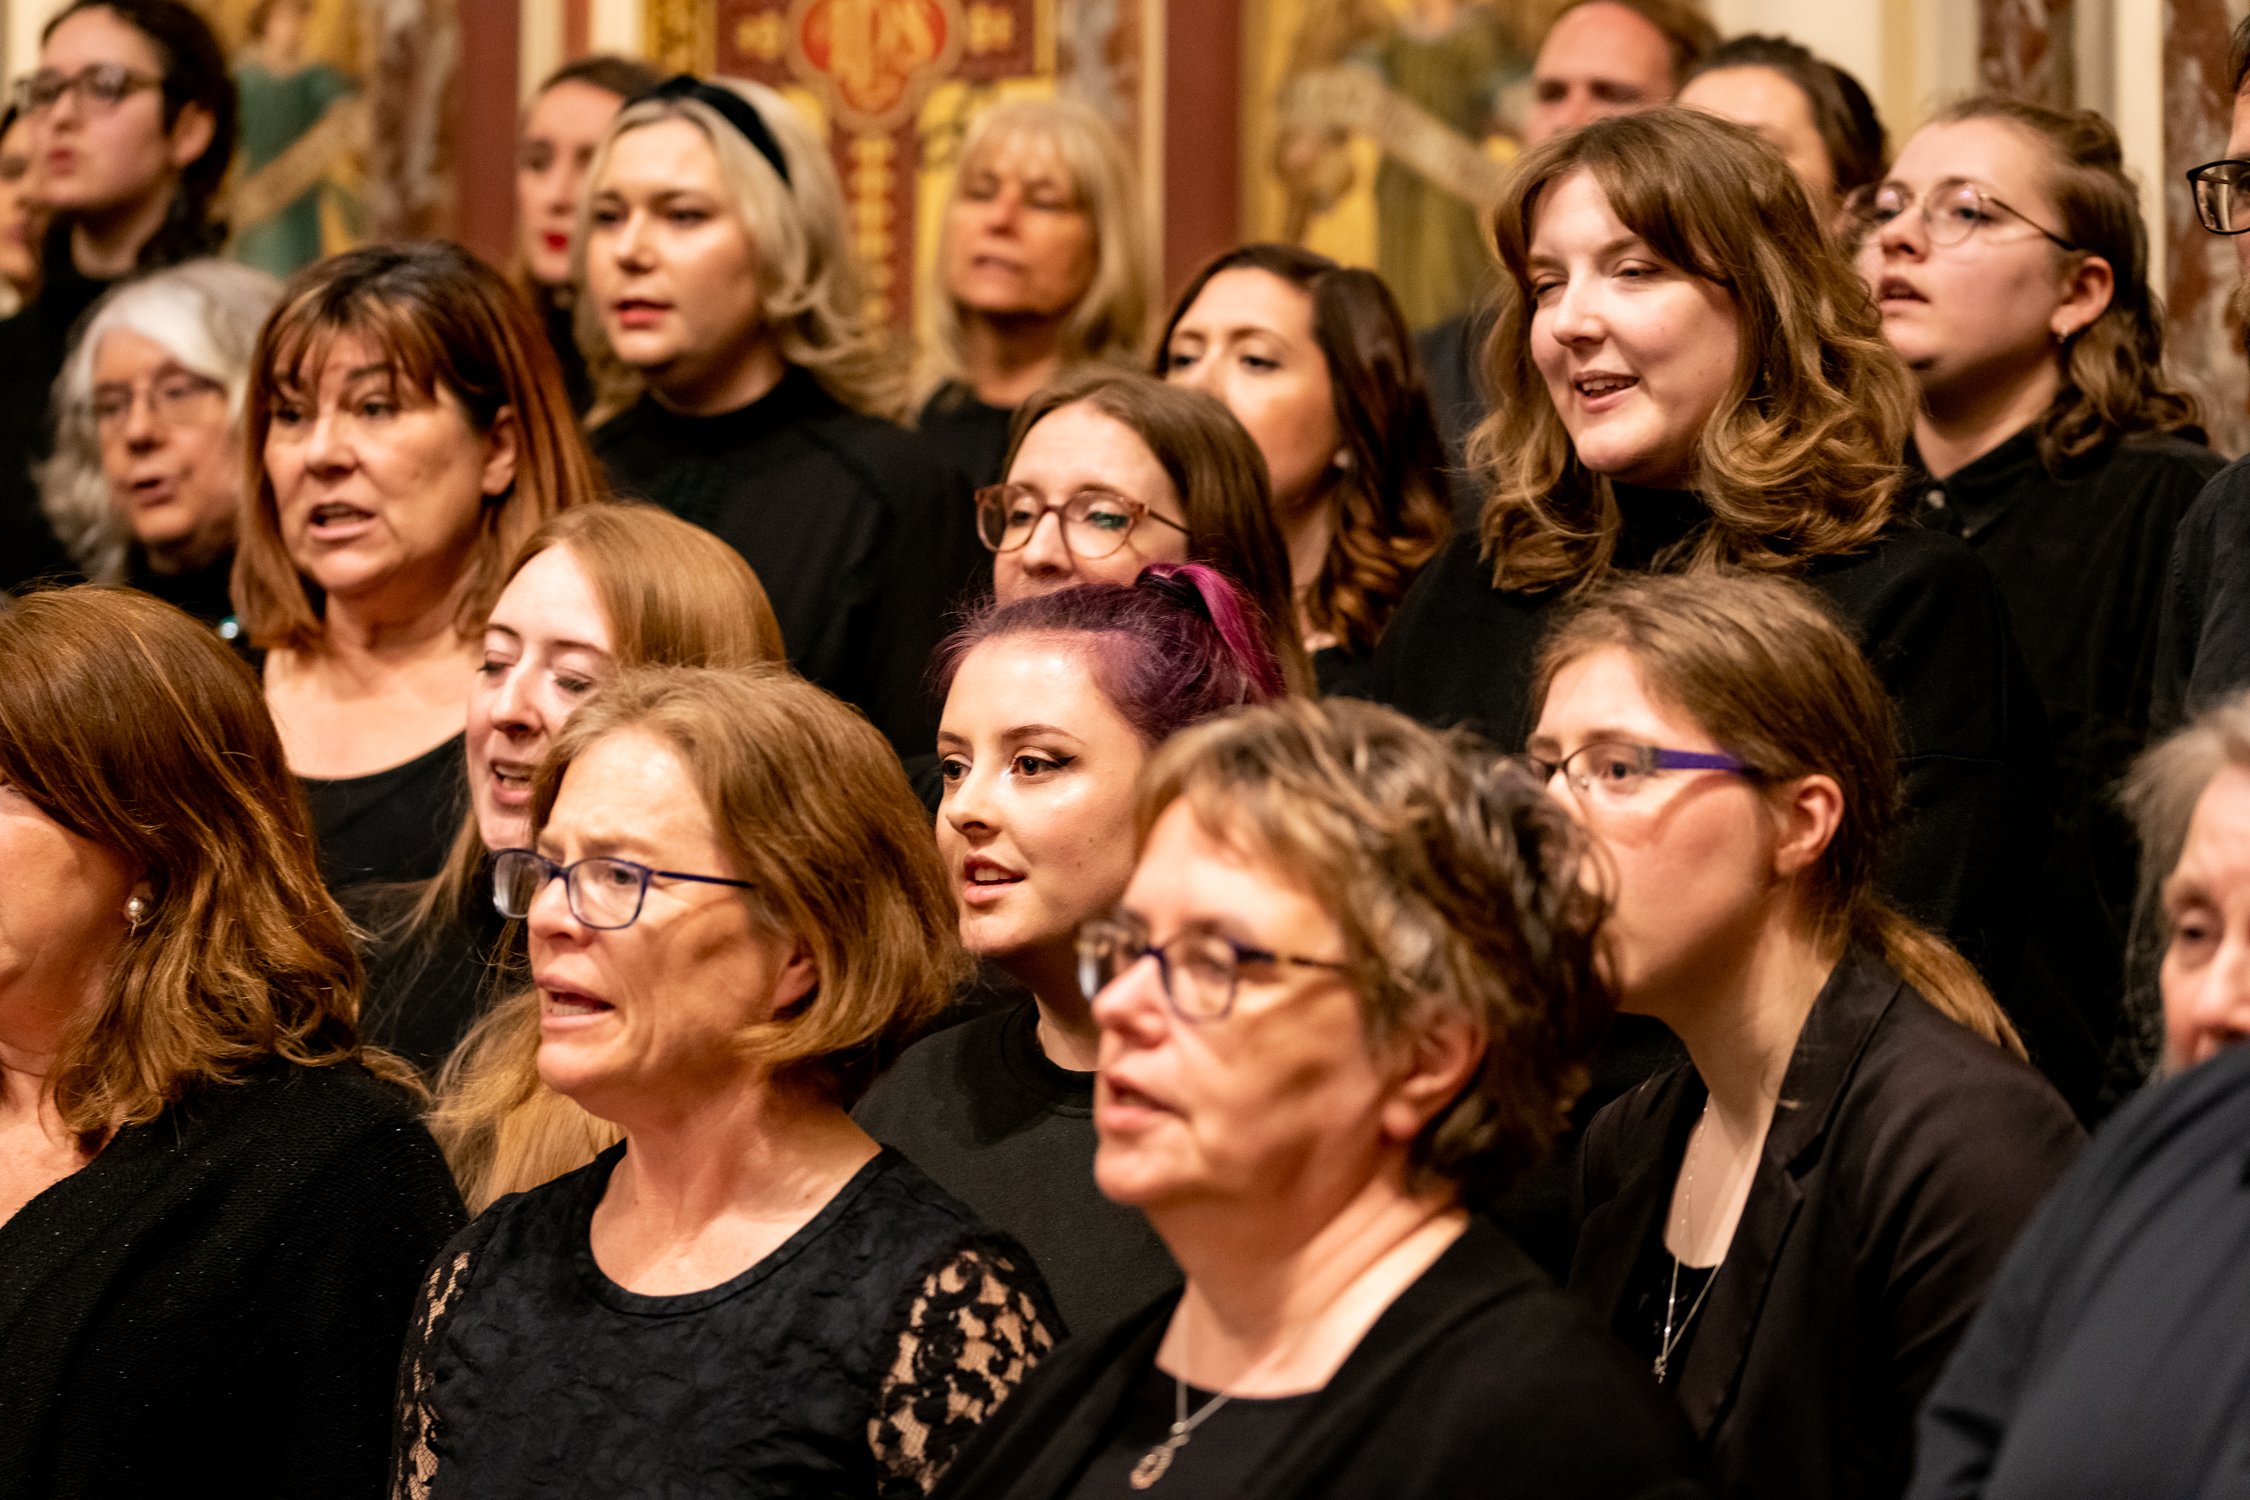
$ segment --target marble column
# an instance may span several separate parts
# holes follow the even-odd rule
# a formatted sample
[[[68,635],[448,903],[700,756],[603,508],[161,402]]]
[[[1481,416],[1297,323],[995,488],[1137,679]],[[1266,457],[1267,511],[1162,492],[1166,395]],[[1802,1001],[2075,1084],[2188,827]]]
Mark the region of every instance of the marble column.
[[[1984,88],[2014,97],[2067,108],[2075,99],[2076,81],[2073,62],[2074,0],[1979,0],[1980,78]]]

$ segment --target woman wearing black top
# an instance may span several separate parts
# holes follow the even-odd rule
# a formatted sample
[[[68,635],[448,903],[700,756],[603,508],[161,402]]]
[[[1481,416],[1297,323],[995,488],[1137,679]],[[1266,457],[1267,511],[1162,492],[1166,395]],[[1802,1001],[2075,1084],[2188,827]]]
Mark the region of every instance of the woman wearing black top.
[[[212,202],[232,159],[238,102],[222,51],[205,20],[178,0],[76,0],[44,27],[36,71],[16,81],[16,103],[34,127],[40,196],[53,215],[41,254],[41,291],[26,307],[0,325],[0,590],[68,563],[38,507],[32,465],[47,453],[53,419],[49,396],[79,317],[117,280],[131,273],[218,251],[225,229],[211,218]]]
[[[403,1366],[395,1496],[508,1497],[643,1494],[750,1497],[921,1495],[934,1485],[967,1433],[999,1404],[1060,1333],[1037,1272],[1019,1248],[853,1125],[845,1108],[910,1031],[936,1016],[958,967],[949,899],[924,818],[888,745],[856,713],[780,668],[652,668],[621,675],[562,729],[533,782],[529,848],[503,852],[494,866],[499,906],[528,923],[532,976],[540,996],[538,1072],[549,1085],[621,1128],[624,1140],[579,1171],[490,1208],[434,1263]]]
[[[390,1403],[407,1317],[429,1259],[461,1223],[461,1205],[394,1061],[362,1050],[353,1027],[360,976],[347,925],[316,873],[310,828],[253,678],[209,630],[168,605],[125,590],[88,587],[37,594],[0,611],[0,1087],[0,1493],[80,1500],[139,1494],[375,1497],[383,1491]]]
[[[2082,1109],[2095,1103],[2118,1028],[2125,936],[2133,901],[2137,851],[2110,793],[2149,734],[2159,614],[2180,517],[2224,461],[2201,445],[2193,401],[2164,372],[2162,315],[2149,286],[2147,237],[2114,129],[2099,116],[1986,97],[1954,106],[1914,135],[1867,206],[1860,271],[1881,302],[1884,331],[1921,386],[1905,496],[1924,525],[1964,537],[1997,579],[2054,734],[2058,828],[2039,886],[2025,979],[2049,998],[2041,1011],[2071,1025],[2030,1037],[2035,1056]]]
[[[1405,318],[1380,277],[1292,246],[1262,243],[1227,252],[1204,267],[1179,296],[1155,361],[1165,379],[1204,389],[1224,402],[1257,442],[1268,469],[1275,515],[1288,549],[1297,624],[1325,692],[1347,690],[1364,669],[1403,594],[1449,533],[1444,453]]]
[[[1728,563],[1801,576],[1824,592],[1853,625],[1903,715],[1906,814],[1884,874],[1888,893],[2003,982],[2019,954],[2029,898],[2021,872],[2037,862],[2047,831],[2044,727],[1990,576],[1959,541],[1892,524],[1897,456],[1911,421],[1912,392],[1850,267],[1815,220],[1799,183],[1779,155],[1740,127],[1694,112],[1669,109],[1607,119],[1542,145],[1522,159],[1493,224],[1504,268],[1500,320],[1485,353],[1497,411],[1480,436],[1496,479],[1477,534],[1460,536],[1423,572],[1377,652],[1368,692],[1431,723],[1471,723],[1508,746],[1523,743],[1531,660],[1557,605],[1609,573]]]
[[[1025,985],[1032,998],[940,1032],[911,1048],[854,1113],[875,1136],[897,1148],[1035,1255],[1064,1315],[1081,1332],[1106,1326],[1178,1281],[1177,1271],[1138,1211],[1105,1200],[1093,1184],[1093,1078],[1099,1043],[1074,946],[1081,923],[1113,909],[1132,871],[1132,798],[1137,776],[1157,746],[1186,724],[1282,693],[1281,672],[1238,591],[1213,568],[1154,565],[1134,585],[1087,584],[987,610],[948,642],[937,672],[946,689],[939,734],[938,848],[955,886],[963,945]]]
[[[830,151],[777,92],[740,80],[699,81],[683,75],[622,111],[591,168],[582,280],[601,342],[646,381],[647,394],[596,431],[594,445],[618,493],[652,500],[734,544],[765,583],[797,669],[862,709],[904,754],[924,752],[936,727],[922,677],[951,610],[978,570],[968,485],[944,468],[920,439],[892,424],[905,394],[880,331],[864,322],[861,276]]]
[[[230,591],[236,524],[242,494],[242,414],[257,335],[281,288],[262,270],[208,258],[152,273],[110,292],[91,316],[58,382],[55,455],[41,468],[42,503],[83,571],[97,582],[124,582],[176,605],[233,639],[237,633]]]
[[[1897,796],[1895,718],[1881,683],[1814,592],[1784,578],[1696,574],[1620,579],[1561,623],[1537,662],[1531,760],[1602,848],[1614,898],[1604,952],[1621,1009],[1660,1020],[1685,1043],[1690,1063],[1655,1077],[1596,1115],[1584,1138],[1579,1188],[1584,1217],[1569,1280],[1676,1396],[1712,1455],[1723,1491],[1746,1500],[1882,1500],[1902,1491],[1911,1457],[1911,1419],[2015,1236],[2075,1153],[2082,1136],[2060,1096],[2025,1062],[2007,1021],[1964,959],[1874,894],[1873,870]]]
[[[597,493],[592,464],[564,399],[559,374],[531,313],[500,276],[455,245],[431,243],[350,251],[300,271],[261,334],[247,406],[247,448],[260,465],[242,517],[234,595],[246,640],[261,651],[268,703],[311,804],[331,888],[426,879],[438,872],[462,812],[463,687],[475,659],[476,634],[519,546],[550,515]]]
[[[1118,910],[1080,933],[1100,1040],[1095,1176],[1107,1197],[1142,1209],[1186,1273],[1186,1286],[1111,1329],[1065,1345],[966,1456],[944,1493],[977,1500],[1098,1500],[1135,1494],[1424,1500],[1488,1494],[1613,1500],[1694,1494],[1692,1444],[1629,1360],[1497,1230],[1461,1206],[1522,1170],[1551,1139],[1608,1007],[1594,968],[1599,911],[1574,829],[1530,779],[1469,739],[1448,740],[1371,704],[1287,699],[1188,728],[1157,753],[1141,784],[1139,861]]]
[[[517,147],[516,182],[518,235],[517,273],[520,284],[538,312],[563,375],[573,410],[583,415],[596,406],[596,381],[578,344],[575,323],[574,253],[591,160],[623,104],[658,84],[663,76],[636,59],[596,54],[570,62],[543,79],[525,109]]]
[[[1001,480],[1014,411],[1024,399],[1071,366],[1093,360],[1131,367],[1142,353],[1157,274],[1132,162],[1111,126],[1086,104],[1061,98],[1002,103],[980,115],[965,139],[943,219],[936,263],[935,320],[940,383],[922,407],[917,426],[945,461],[979,487]]]

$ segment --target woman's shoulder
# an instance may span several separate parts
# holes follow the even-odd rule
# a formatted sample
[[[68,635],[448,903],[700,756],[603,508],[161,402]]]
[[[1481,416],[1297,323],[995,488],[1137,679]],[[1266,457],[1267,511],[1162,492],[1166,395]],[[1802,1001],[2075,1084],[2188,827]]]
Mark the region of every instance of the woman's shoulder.
[[[2205,444],[2177,433],[2144,433],[2131,436],[2116,444],[2105,460],[2105,467],[2113,474],[2130,477],[2140,485],[2184,489],[2192,495],[2228,465],[2228,460]]]

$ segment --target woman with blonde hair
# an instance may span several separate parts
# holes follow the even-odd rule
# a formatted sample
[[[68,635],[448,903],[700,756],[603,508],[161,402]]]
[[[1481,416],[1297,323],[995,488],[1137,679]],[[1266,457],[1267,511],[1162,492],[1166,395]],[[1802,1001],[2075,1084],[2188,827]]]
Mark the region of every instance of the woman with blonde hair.
[[[651,505],[594,504],[565,511],[539,528],[519,549],[481,632],[480,659],[470,683],[464,751],[468,802],[443,871],[429,882],[384,893],[385,904],[406,903],[399,916],[373,918],[381,940],[371,964],[364,1026],[381,1043],[433,1076],[487,1007],[510,966],[490,896],[490,852],[522,844],[531,773],[565,719],[620,671],[641,665],[738,666],[783,660],[782,640],[760,583],[737,553],[716,538]]]
[[[1864,197],[1860,271],[1880,304],[1883,330],[1921,389],[1903,495],[1923,525],[1964,537],[1997,580],[2054,734],[2058,828],[2038,880],[2027,976],[2054,996],[2053,1011],[2075,1021],[2072,1049],[2046,1049],[2074,1101],[2092,1097],[2124,1027],[2119,1005],[2136,872],[2135,840],[2111,793],[2151,730],[2161,608],[2182,517],[2225,460],[2203,445],[2195,404],[2165,368],[2163,307],[2152,287],[2148,237],[2115,130],[2100,115],[1984,96],[1947,108],[1909,140],[1885,179]]]
[[[598,496],[598,482],[537,320],[504,279],[458,246],[436,242],[355,250],[315,264],[292,278],[260,335],[247,404],[246,449],[258,467],[241,516],[233,594],[247,642],[262,653],[267,701],[312,806],[331,888],[425,879],[438,871],[459,816],[463,674],[510,560],[531,532],[560,510]]]
[[[55,453],[40,469],[43,506],[80,568],[96,582],[125,582],[173,603],[232,637],[231,575],[243,485],[242,430],[250,368],[261,325],[280,295],[280,283],[262,271],[231,261],[205,259],[151,273],[111,291],[91,314],[57,382]]]
[[[935,727],[922,676],[951,609],[977,570],[967,485],[949,473],[920,438],[897,427],[907,388],[884,331],[866,319],[863,278],[830,150],[780,94],[752,82],[679,76],[626,106],[611,126],[590,168],[579,264],[581,343],[610,353],[639,376],[644,393],[595,431],[594,446],[619,494],[651,500],[733,544],[765,582],[796,668],[866,712],[904,754],[925,751]]]
[[[382,1493],[393,1384],[415,1289],[433,1254],[461,1224],[461,1206],[401,1066],[362,1044],[354,1026],[361,976],[345,917],[321,885],[311,824],[253,677],[211,631],[171,606],[127,590],[83,585],[0,606],[0,1199],[0,1492],[68,1498],[153,1493],[365,1497]],[[255,1441],[215,1441],[215,1434],[244,1431],[255,1412]]]
[[[1133,164],[1112,127],[1083,102],[1058,98],[1004,102],[982,113],[966,132],[943,217],[933,287],[936,388],[921,409],[918,426],[947,461],[978,486],[1000,480],[1014,411],[1029,395],[1075,364],[1138,364],[1157,283],[1154,252]]]
[[[1588,595],[1560,621],[1536,660],[1529,762],[1602,850],[1612,908],[1604,929],[1606,972],[1623,1012],[1662,1021],[1689,1056],[1595,1115],[1583,1142],[1576,1199],[1584,1208],[1570,1281],[1677,1397],[1710,1453],[1724,1493],[1759,1500],[1897,1496],[1906,1481],[1912,1418],[2013,1240],[2083,1141],[2065,1102],[2021,1057],[2021,1042],[1971,965],[1878,893],[1876,871],[1896,814],[1898,760],[1894,710],[1877,676],[1817,594],[1791,579],[1743,573],[1624,577]]]
[[[1448,545],[1410,592],[1376,654],[1369,692],[1433,723],[1469,722],[1511,746],[1529,729],[1530,675],[1537,644],[1558,606],[1613,574],[1730,566],[1799,577],[1819,588],[1855,627],[1902,716],[1905,813],[1882,883],[1895,900],[1967,951],[2006,996],[2027,915],[2021,872],[2036,861],[2046,830],[2043,728],[1991,578],[1961,542],[1895,522],[1897,458],[1911,424],[1913,393],[1854,274],[1779,153],[1743,128],[1693,111],[1667,109],[1605,119],[1547,141],[1520,158],[1492,224],[1503,274],[1497,324],[1484,355],[1496,412],[1477,436],[1493,477],[1477,531]],[[2017,1015],[2040,1055],[2045,1018]]]
[[[646,668],[621,676],[561,730],[533,781],[527,840],[495,860],[495,900],[526,927],[539,1008],[536,1066],[542,1081],[617,1128],[623,1140],[577,1172],[490,1207],[433,1264],[403,1362],[394,1496],[719,1493],[756,1497],[916,1495],[930,1490],[972,1428],[1002,1402],[1059,1334],[1045,1289],[1025,1253],[852,1123],[847,1109],[901,1046],[942,1011],[961,966],[945,879],[923,814],[890,747],[859,714],[778,666],[742,669]]]

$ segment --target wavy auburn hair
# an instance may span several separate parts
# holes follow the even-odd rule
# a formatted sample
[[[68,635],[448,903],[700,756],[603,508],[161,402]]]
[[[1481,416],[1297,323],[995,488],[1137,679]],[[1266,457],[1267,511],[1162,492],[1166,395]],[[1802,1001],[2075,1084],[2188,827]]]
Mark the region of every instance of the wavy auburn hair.
[[[1900,745],[1895,708],[1881,680],[1849,632],[1810,586],[1792,579],[1732,571],[1620,576],[1578,600],[1553,628],[1537,657],[1531,698],[1535,718],[1562,669],[1606,649],[1622,650],[1631,661],[1649,696],[1683,711],[1727,752],[1750,765],[1761,787],[1818,774],[1837,782],[1843,806],[1837,829],[1807,875],[1808,911],[1815,936],[1830,943],[1857,942],[1875,950],[1942,1013],[2021,1057],[2024,1045],[1971,964],[1942,938],[1912,921],[1881,895],[1876,881],[1901,808]]]
[[[97,1003],[72,1021],[49,1075],[60,1118],[83,1139],[97,1141],[115,1128],[151,1120],[198,1085],[239,1081],[277,1059],[310,1067],[362,1060],[396,1081],[408,1076],[402,1064],[360,1048],[354,1026],[363,974],[346,920],[319,878],[310,818],[253,675],[207,628],[171,606],[133,591],[87,585],[28,595],[0,609],[0,780],[65,829],[126,859],[154,889],[148,921],[124,936]]]
[[[1545,193],[1579,171],[1593,178],[1615,216],[1657,256],[1726,290],[1737,314],[1740,344],[1736,375],[1697,442],[1692,483],[1711,515],[1673,560],[1786,572],[1812,558],[1861,550],[1889,524],[1917,395],[1907,372],[1881,335],[1878,315],[1859,276],[1817,221],[1800,182],[1777,151],[1743,127],[1690,110],[1665,108],[1601,120],[1546,141],[1519,160],[1491,225],[1502,268],[1498,317],[1482,356],[1494,412],[1471,436],[1472,461],[1494,475],[1479,527],[1496,588],[1520,591],[1584,588],[1608,573],[1623,520],[1609,482],[1581,464],[1531,354],[1530,246]]]
[[[2126,173],[2116,128],[2094,110],[2060,111],[2029,102],[1988,95],[1967,99],[1941,112],[1932,123],[1994,121],[2011,126],[2032,141],[2042,158],[2044,189],[2054,206],[2062,238],[2111,266],[2114,287],[2105,310],[2066,340],[2058,356],[2063,387],[2038,425],[2038,452],[2050,473],[2063,473],[2083,460],[2104,455],[2118,440],[2131,435],[2178,432],[2200,442],[2198,403],[2165,369],[2163,308],[2150,282],[2150,254],[2138,191]]]

